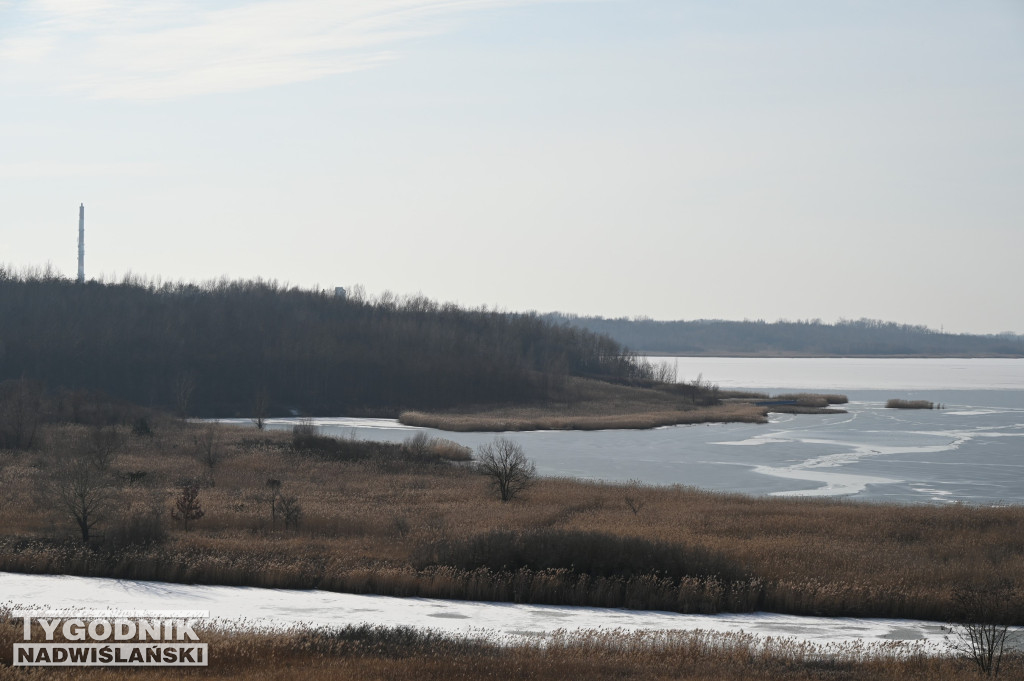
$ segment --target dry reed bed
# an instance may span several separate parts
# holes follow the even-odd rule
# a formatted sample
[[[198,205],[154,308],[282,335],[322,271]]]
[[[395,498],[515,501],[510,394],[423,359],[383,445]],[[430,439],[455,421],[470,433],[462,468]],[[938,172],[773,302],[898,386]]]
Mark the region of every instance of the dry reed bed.
[[[326,589],[364,593],[660,609],[693,612],[758,609],[798,614],[904,617],[943,620],[952,616],[952,591],[959,585],[1015,582],[1017,599],[1024,580],[1024,507],[900,506],[783,498],[756,498],[677,487],[596,484],[566,479],[543,479],[520,499],[503,505],[491,492],[486,481],[464,464],[373,456],[337,460],[292,450],[290,434],[224,427],[216,431],[221,459],[211,468],[195,458],[196,427],[169,421],[157,425],[155,438],[132,436],[110,466],[111,471],[146,471],[140,482],[116,484],[117,505],[110,508],[94,547],[82,547],[73,528],[39,492],[74,427],[50,428],[40,451],[0,454],[0,476],[5,482],[0,514],[0,570],[109,576],[181,582]],[[170,521],[168,510],[181,479],[203,479],[199,498],[207,514],[187,533]],[[272,477],[300,501],[305,513],[297,531],[272,526],[265,482]],[[528,545],[545,541],[547,532],[572,550],[524,550],[507,564],[490,565],[486,559],[500,555],[503,535]],[[595,564],[581,568],[579,555],[609,553],[626,540],[644,542],[611,572]],[[163,541],[132,543],[131,517],[153,512],[167,530]],[[484,559],[468,558],[480,546]]]
[[[681,679],[694,681],[822,679],[867,680],[976,679],[976,673],[956,658],[926,655],[923,648],[912,644],[853,644],[821,646],[784,639],[760,639],[746,634],[724,634],[704,631],[632,632],[614,631],[558,633],[543,642],[501,644],[432,632],[400,628],[353,626],[340,629],[296,629],[280,632],[249,630],[198,629],[201,641],[209,645],[210,667],[188,669],[187,674],[194,678],[297,679],[426,679],[451,680],[492,678],[545,680],[550,679]],[[179,679],[184,670],[172,668],[48,668],[44,670],[11,667],[13,644],[22,640],[21,622],[10,617],[10,611],[0,608],[0,679],[39,679],[39,670],[52,679]],[[1024,671],[1024,659],[1018,654],[1006,657],[1003,670],[1007,678],[1018,678]],[[37,623],[33,640],[44,637]]]
[[[935,404],[933,402],[925,400],[907,400],[894,398],[886,401],[886,408],[901,409],[915,409],[930,410],[935,408]]]
[[[628,386],[571,377],[565,386],[566,401],[529,406],[507,405],[499,408],[491,407],[469,408],[446,412],[406,411],[398,418],[403,424],[453,431],[483,431],[644,429],[670,425],[727,422],[764,423],[768,409],[748,403],[711,404],[703,402],[708,396],[708,388],[689,386],[691,394],[685,392],[686,385],[662,386],[658,388]]]
[[[399,420],[402,424],[458,432],[500,432],[534,430],[650,429],[662,426],[736,422],[749,423],[766,423],[768,413],[825,414],[846,412],[829,406],[848,402],[846,395],[801,393],[771,397],[757,393],[722,392],[702,383],[665,385],[652,388],[619,385],[575,378],[568,381],[566,392],[572,397],[568,401],[541,405],[465,408],[456,411],[436,412],[408,411],[400,413]],[[769,399],[776,401],[791,401],[793,404],[762,404]]]
[[[405,425],[434,428],[454,432],[498,432],[540,430],[584,430],[623,429],[647,429],[671,425],[686,425],[704,423],[726,423],[731,422],[766,423],[768,412],[766,408],[747,404],[743,405],[734,404],[708,407],[697,407],[685,410],[663,410],[603,415],[566,415],[552,414],[546,409],[518,409],[511,413],[507,410],[488,413],[468,414],[454,414],[407,411],[400,414],[399,421]]]

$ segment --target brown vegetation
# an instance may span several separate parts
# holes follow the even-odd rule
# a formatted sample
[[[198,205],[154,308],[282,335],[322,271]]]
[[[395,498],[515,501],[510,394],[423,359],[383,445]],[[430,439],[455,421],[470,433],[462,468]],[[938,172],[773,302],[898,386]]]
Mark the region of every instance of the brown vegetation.
[[[918,645],[898,643],[869,645],[853,644],[823,646],[783,639],[762,639],[746,634],[725,634],[702,631],[633,632],[615,631],[559,633],[542,641],[500,645],[492,642],[406,628],[363,626],[334,629],[271,631],[196,629],[201,641],[209,645],[210,665],[186,670],[191,678],[224,679],[401,680],[473,681],[486,678],[546,680],[581,679],[717,681],[762,680],[928,681],[934,679],[957,681],[978,678],[974,671],[954,658],[928,655]],[[76,679],[143,679],[149,681],[182,678],[182,668],[70,668],[47,668],[47,678]],[[11,667],[13,644],[22,640],[22,624],[0,609],[0,679],[39,679],[39,669]],[[1006,656],[1002,670],[1008,679],[1024,674],[1024,658],[1019,653]],[[36,630],[34,640],[42,639],[43,631]]]
[[[567,400],[525,406],[521,405],[487,406],[438,412],[406,411],[398,418],[403,424],[459,432],[477,431],[494,432],[537,430],[571,430],[642,429],[684,424],[734,422],[764,423],[769,409],[744,400],[722,403],[719,398],[722,394],[713,386],[690,384],[656,385],[646,387],[614,384],[584,379],[570,379],[566,385]]]
[[[432,428],[454,432],[500,432],[538,430],[594,430],[617,429],[649,429],[663,426],[729,422],[766,423],[767,409],[750,405],[724,405],[712,407],[700,407],[687,410],[672,410],[610,415],[556,414],[550,408],[530,407],[488,410],[483,412],[454,414],[448,413],[403,412],[398,420],[406,425]],[[571,412],[580,412],[582,408],[573,408]]]
[[[584,379],[570,379],[564,386],[565,401],[520,405],[466,407],[440,412],[406,411],[400,414],[399,421],[406,425],[426,427],[455,432],[501,432],[535,430],[571,430],[646,429],[672,425],[689,425],[703,423],[766,423],[768,413],[817,414],[845,413],[829,406],[848,402],[846,395],[806,393],[773,397],[758,393],[719,390],[716,386],[698,377],[694,382],[671,384],[650,383],[627,385]]]
[[[817,407],[824,407],[835,404],[844,404],[848,403],[848,396],[840,394],[795,393],[797,394],[781,394],[772,398],[776,400],[795,401],[798,406]]]
[[[889,399],[886,403],[886,408],[905,409],[934,409],[935,407],[934,403],[930,401],[924,400]]]
[[[83,545],[79,526],[39,494],[66,454],[57,444],[85,435],[81,426],[44,426],[36,450],[0,452],[0,478],[5,481],[0,509],[0,570],[63,573],[184,582],[330,590],[408,596],[662,609],[687,612],[763,610],[801,614],[907,617],[946,621],[953,611],[957,585],[1015,579],[1018,599],[1024,567],[1024,507],[899,506],[784,498],[755,498],[674,487],[599,484],[563,479],[542,479],[516,499],[504,504],[489,489],[489,480],[469,465],[451,462],[444,448],[337,440],[302,431],[296,434],[223,427],[217,437],[222,454],[214,482],[211,470],[194,456],[195,425],[153,418],[150,436],[119,428],[126,442],[109,463],[104,485],[119,503],[106,509]],[[170,510],[184,483],[198,480],[204,518],[187,532],[170,522]],[[281,496],[301,507],[301,514],[282,524]]]

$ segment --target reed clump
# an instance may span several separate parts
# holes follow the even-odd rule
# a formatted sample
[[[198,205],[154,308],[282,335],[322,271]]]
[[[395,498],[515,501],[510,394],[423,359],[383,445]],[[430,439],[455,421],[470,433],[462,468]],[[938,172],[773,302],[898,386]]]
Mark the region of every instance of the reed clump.
[[[214,465],[195,456],[196,426],[178,420],[153,420],[148,435],[120,425],[125,441],[105,464],[101,506],[86,545],[74,521],[44,491],[74,442],[89,434],[85,426],[43,426],[36,449],[0,453],[4,496],[0,508],[0,570],[282,588],[316,588],[357,593],[706,612],[765,610],[797,614],[917,618],[944,621],[955,611],[955,590],[964,583],[1016,583],[1007,598],[1019,599],[1024,614],[1024,507],[902,506],[815,499],[758,498],[686,488],[603,484],[568,479],[542,479],[516,499],[504,504],[489,489],[489,480],[461,460],[467,453],[431,439],[392,445],[326,438],[313,431],[293,433],[218,426]],[[169,514],[184,481],[195,482],[204,515],[185,531]],[[282,498],[303,511],[296,522],[284,522]]]
[[[903,409],[919,409],[930,410],[935,408],[935,404],[933,402],[925,400],[913,400],[897,399],[896,398],[887,400],[886,404],[886,408]]]

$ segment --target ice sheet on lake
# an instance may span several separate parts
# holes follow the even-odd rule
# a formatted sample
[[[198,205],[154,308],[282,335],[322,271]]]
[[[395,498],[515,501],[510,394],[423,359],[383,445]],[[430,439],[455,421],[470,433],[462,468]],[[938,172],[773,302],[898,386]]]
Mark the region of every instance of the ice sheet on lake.
[[[939,623],[912,620],[808,617],[763,613],[688,615],[654,611],[528,605],[345,594],[312,590],[283,590],[246,587],[202,586],[83,577],[0,573],[0,601],[22,609],[155,610],[207,610],[216,621],[284,629],[295,625],[340,626],[364,623],[389,626],[409,626],[506,641],[535,640],[557,630],[703,630],[719,632],[743,632],[760,636],[787,637],[819,644],[851,642],[922,641],[940,650],[943,634]]]
[[[961,501],[984,504],[1024,503],[1024,460],[1018,440],[1024,436],[1024,390],[938,391],[922,394],[886,392],[850,393],[846,414],[810,415],[773,414],[768,424],[721,424],[665,427],[640,431],[534,431],[503,434],[521,444],[542,475],[620,482],[633,480],[656,485],[678,484],[710,489],[761,495],[845,495],[858,499],[913,503]],[[456,433],[404,426],[393,419],[350,418],[268,419],[266,427],[288,429],[305,422],[320,427],[322,434],[401,443],[417,432],[448,439],[474,449],[494,439],[496,433]],[[939,410],[900,410],[884,408],[887,398],[925,399],[951,407]],[[235,419],[227,421],[252,427],[251,420]]]
[[[345,429],[355,430],[362,429],[406,431],[413,433],[420,429],[417,427],[404,425],[396,419],[376,418],[346,417],[295,417],[291,418],[284,418],[266,419],[272,424],[278,427],[289,428],[296,426],[313,426],[318,428]],[[229,418],[231,419],[214,419],[219,422],[236,425],[247,425],[251,423],[250,419]]]
[[[901,480],[871,476],[838,473],[802,468],[798,466],[782,468],[776,468],[764,466],[756,466],[752,469],[760,474],[789,479],[810,481],[822,483],[821,487],[811,489],[778,491],[771,493],[776,496],[825,496],[852,495],[864,491],[869,484],[895,484],[901,482]]]

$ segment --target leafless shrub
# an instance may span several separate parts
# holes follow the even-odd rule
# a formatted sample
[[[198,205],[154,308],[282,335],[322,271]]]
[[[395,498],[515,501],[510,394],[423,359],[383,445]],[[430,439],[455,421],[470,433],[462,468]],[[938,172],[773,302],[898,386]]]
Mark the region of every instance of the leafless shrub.
[[[297,529],[303,515],[303,510],[296,495],[283,496],[283,495],[278,497],[276,504],[278,513],[284,521],[286,529]]]
[[[947,645],[955,655],[973,664],[982,675],[995,677],[999,675],[1007,645],[1013,636],[1010,626],[1018,616],[1024,602],[1008,583],[985,586],[960,587],[954,593],[954,602],[957,612],[957,621],[948,625]]]
[[[678,362],[676,359],[671,366],[666,362],[661,362],[657,364],[654,375],[654,381],[662,383],[675,384],[678,380]]]
[[[431,439],[425,431],[419,431],[412,436],[408,438],[403,442],[403,447],[411,454],[421,456],[426,453],[431,443]]]
[[[200,429],[193,436],[193,449],[196,459],[206,466],[211,471],[220,463],[223,454],[220,445],[218,437],[218,429],[213,425],[209,425]]]
[[[205,514],[198,499],[199,489],[199,484],[193,481],[183,485],[178,495],[175,500],[174,505],[171,511],[172,518],[182,522],[185,531],[188,532],[190,522],[201,519]]]
[[[265,421],[269,412],[270,404],[269,393],[266,388],[260,388],[256,393],[253,400],[252,411],[252,421],[259,430],[263,430],[265,426]]]
[[[642,484],[638,481],[630,480],[624,489],[624,502],[628,508],[636,517],[646,504],[646,500],[641,496],[642,488]]]
[[[96,468],[102,471],[107,471],[117,453],[123,449],[126,443],[126,435],[117,426],[98,426],[91,429],[85,443],[85,451],[87,456]]]

